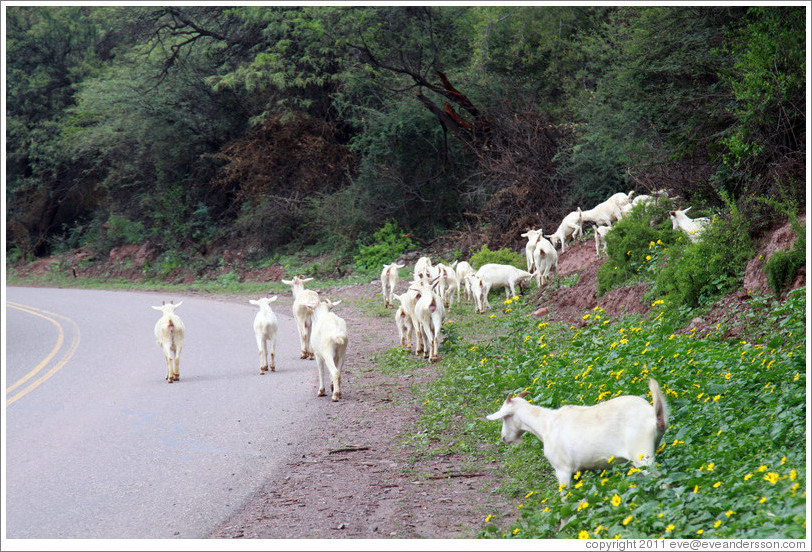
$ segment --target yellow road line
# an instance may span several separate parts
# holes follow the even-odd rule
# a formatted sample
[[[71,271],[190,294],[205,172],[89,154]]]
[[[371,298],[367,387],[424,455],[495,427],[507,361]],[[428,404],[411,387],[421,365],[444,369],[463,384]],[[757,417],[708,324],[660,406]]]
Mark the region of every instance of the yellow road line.
[[[74,321],[61,315],[33,307],[15,303],[7,302],[7,306],[42,318],[51,322],[58,328],[59,334],[56,345],[46,358],[22,378],[6,389],[6,394],[10,393],[33,377],[49,364],[62,347],[64,343],[64,330],[62,325],[52,317],[60,318],[69,323],[73,326],[73,339],[70,347],[63,357],[47,372],[29,384],[15,395],[7,399],[6,403],[7,407],[21,398],[47,380],[62,368],[76,352],[80,341],[80,330]]]

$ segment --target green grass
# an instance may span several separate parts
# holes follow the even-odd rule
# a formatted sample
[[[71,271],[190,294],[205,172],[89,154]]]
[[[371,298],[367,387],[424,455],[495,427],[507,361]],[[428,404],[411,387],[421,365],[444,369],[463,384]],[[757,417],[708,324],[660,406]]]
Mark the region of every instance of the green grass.
[[[480,536],[502,538],[802,538],[806,532],[806,417],[805,288],[791,293],[786,303],[762,304],[759,341],[721,341],[722,328],[707,337],[691,332],[676,334],[664,321],[663,304],[655,304],[650,315],[608,319],[601,310],[585,313],[580,324],[570,326],[540,322],[527,315],[532,309],[521,300],[504,306],[494,317],[478,315],[476,334],[492,333],[495,337],[473,343],[467,337],[475,328],[464,315],[447,326],[441,373],[433,384],[417,390],[423,410],[419,428],[408,439],[417,454],[467,453],[481,464],[500,464],[504,492],[515,498],[517,519],[484,518]],[[651,474],[636,473],[625,465],[601,473],[585,472],[567,489],[567,501],[560,500],[559,490],[539,440],[528,434],[518,447],[501,444],[499,423],[486,421],[483,416],[497,410],[507,393],[528,390],[533,403],[555,409],[564,404],[592,404],[622,394],[646,395],[649,376],[658,379],[672,407],[670,421]]]

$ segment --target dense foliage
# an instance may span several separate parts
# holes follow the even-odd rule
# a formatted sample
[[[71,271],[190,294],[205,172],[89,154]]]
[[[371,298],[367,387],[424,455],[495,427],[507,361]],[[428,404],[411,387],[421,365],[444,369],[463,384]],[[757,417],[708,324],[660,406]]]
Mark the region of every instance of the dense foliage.
[[[391,6],[387,7],[273,6],[38,6],[6,7],[7,246],[15,259],[88,245],[103,256],[116,245],[149,241],[162,252],[177,251],[187,256],[216,254],[226,247],[243,249],[254,263],[304,246],[348,261],[389,220],[421,240],[472,227],[492,248],[517,247],[527,227],[555,228],[562,215],[578,205],[587,209],[614,191],[669,189],[697,208],[726,209],[722,191],[736,204],[751,234],[764,228],[771,217],[751,198],[784,194],[804,205],[805,113],[805,16],[803,7]]]

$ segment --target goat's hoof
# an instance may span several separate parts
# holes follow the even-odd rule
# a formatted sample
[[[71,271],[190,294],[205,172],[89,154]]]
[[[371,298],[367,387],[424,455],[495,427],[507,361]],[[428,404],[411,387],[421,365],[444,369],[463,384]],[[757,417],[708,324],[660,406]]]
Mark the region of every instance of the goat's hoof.
[[[310,353],[309,356],[309,360],[314,360],[315,358],[314,353]]]
[[[430,362],[437,362],[439,361],[439,357],[437,356],[432,356],[430,360],[432,361]]]
[[[271,372],[275,372],[275,366],[271,366],[270,369]]]
[[[308,354],[304,352],[300,355],[301,360],[302,359],[306,359],[308,358]]]
[[[335,395],[335,393],[332,397],[332,402],[336,402],[340,399],[340,395]]]
[[[321,397],[326,395],[326,393],[324,389],[319,389],[318,393],[317,394],[318,397]]]

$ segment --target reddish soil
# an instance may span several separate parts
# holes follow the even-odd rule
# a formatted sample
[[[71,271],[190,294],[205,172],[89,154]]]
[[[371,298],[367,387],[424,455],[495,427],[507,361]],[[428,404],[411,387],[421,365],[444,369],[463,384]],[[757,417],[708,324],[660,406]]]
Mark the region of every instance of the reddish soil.
[[[516,516],[515,504],[491,490],[497,489],[496,466],[469,467],[463,458],[453,454],[436,458],[416,457],[401,439],[412,431],[421,409],[410,389],[431,379],[437,366],[427,365],[412,376],[380,374],[374,363],[376,354],[396,346],[396,327],[363,313],[356,300],[380,301],[380,285],[374,282],[327,291],[331,297],[346,299],[339,312],[347,322],[351,340],[342,386],[348,391],[324,423],[312,429],[301,458],[292,459],[284,475],[270,481],[238,511],[210,534],[211,538],[265,538],[318,539],[341,538],[445,538],[474,537],[488,515],[493,514],[492,523],[505,528]],[[575,244],[560,256],[559,273],[564,276],[580,273],[575,286],[552,289],[542,296],[546,319],[580,324],[584,313],[600,305],[608,316],[647,311],[644,284],[616,290],[598,299],[596,275],[599,264],[592,241]],[[768,292],[762,268],[771,252],[791,246],[792,234],[784,227],[770,234],[748,267],[743,289],[723,299],[710,313],[692,322],[700,331],[714,329],[718,321],[729,320],[748,307],[750,293]],[[82,275],[140,277],[140,268],[154,256],[148,245],[114,249],[108,262],[81,269]],[[43,260],[14,270],[19,275],[57,268],[69,271],[94,255],[80,249],[67,258]],[[286,275],[282,267],[274,266],[257,271],[237,271],[245,280],[275,281]],[[793,288],[805,285],[805,269],[799,271]],[[215,268],[214,274],[233,272],[237,265]],[[224,252],[223,257],[239,262],[240,252]],[[733,325],[725,337],[737,338],[737,329]]]

